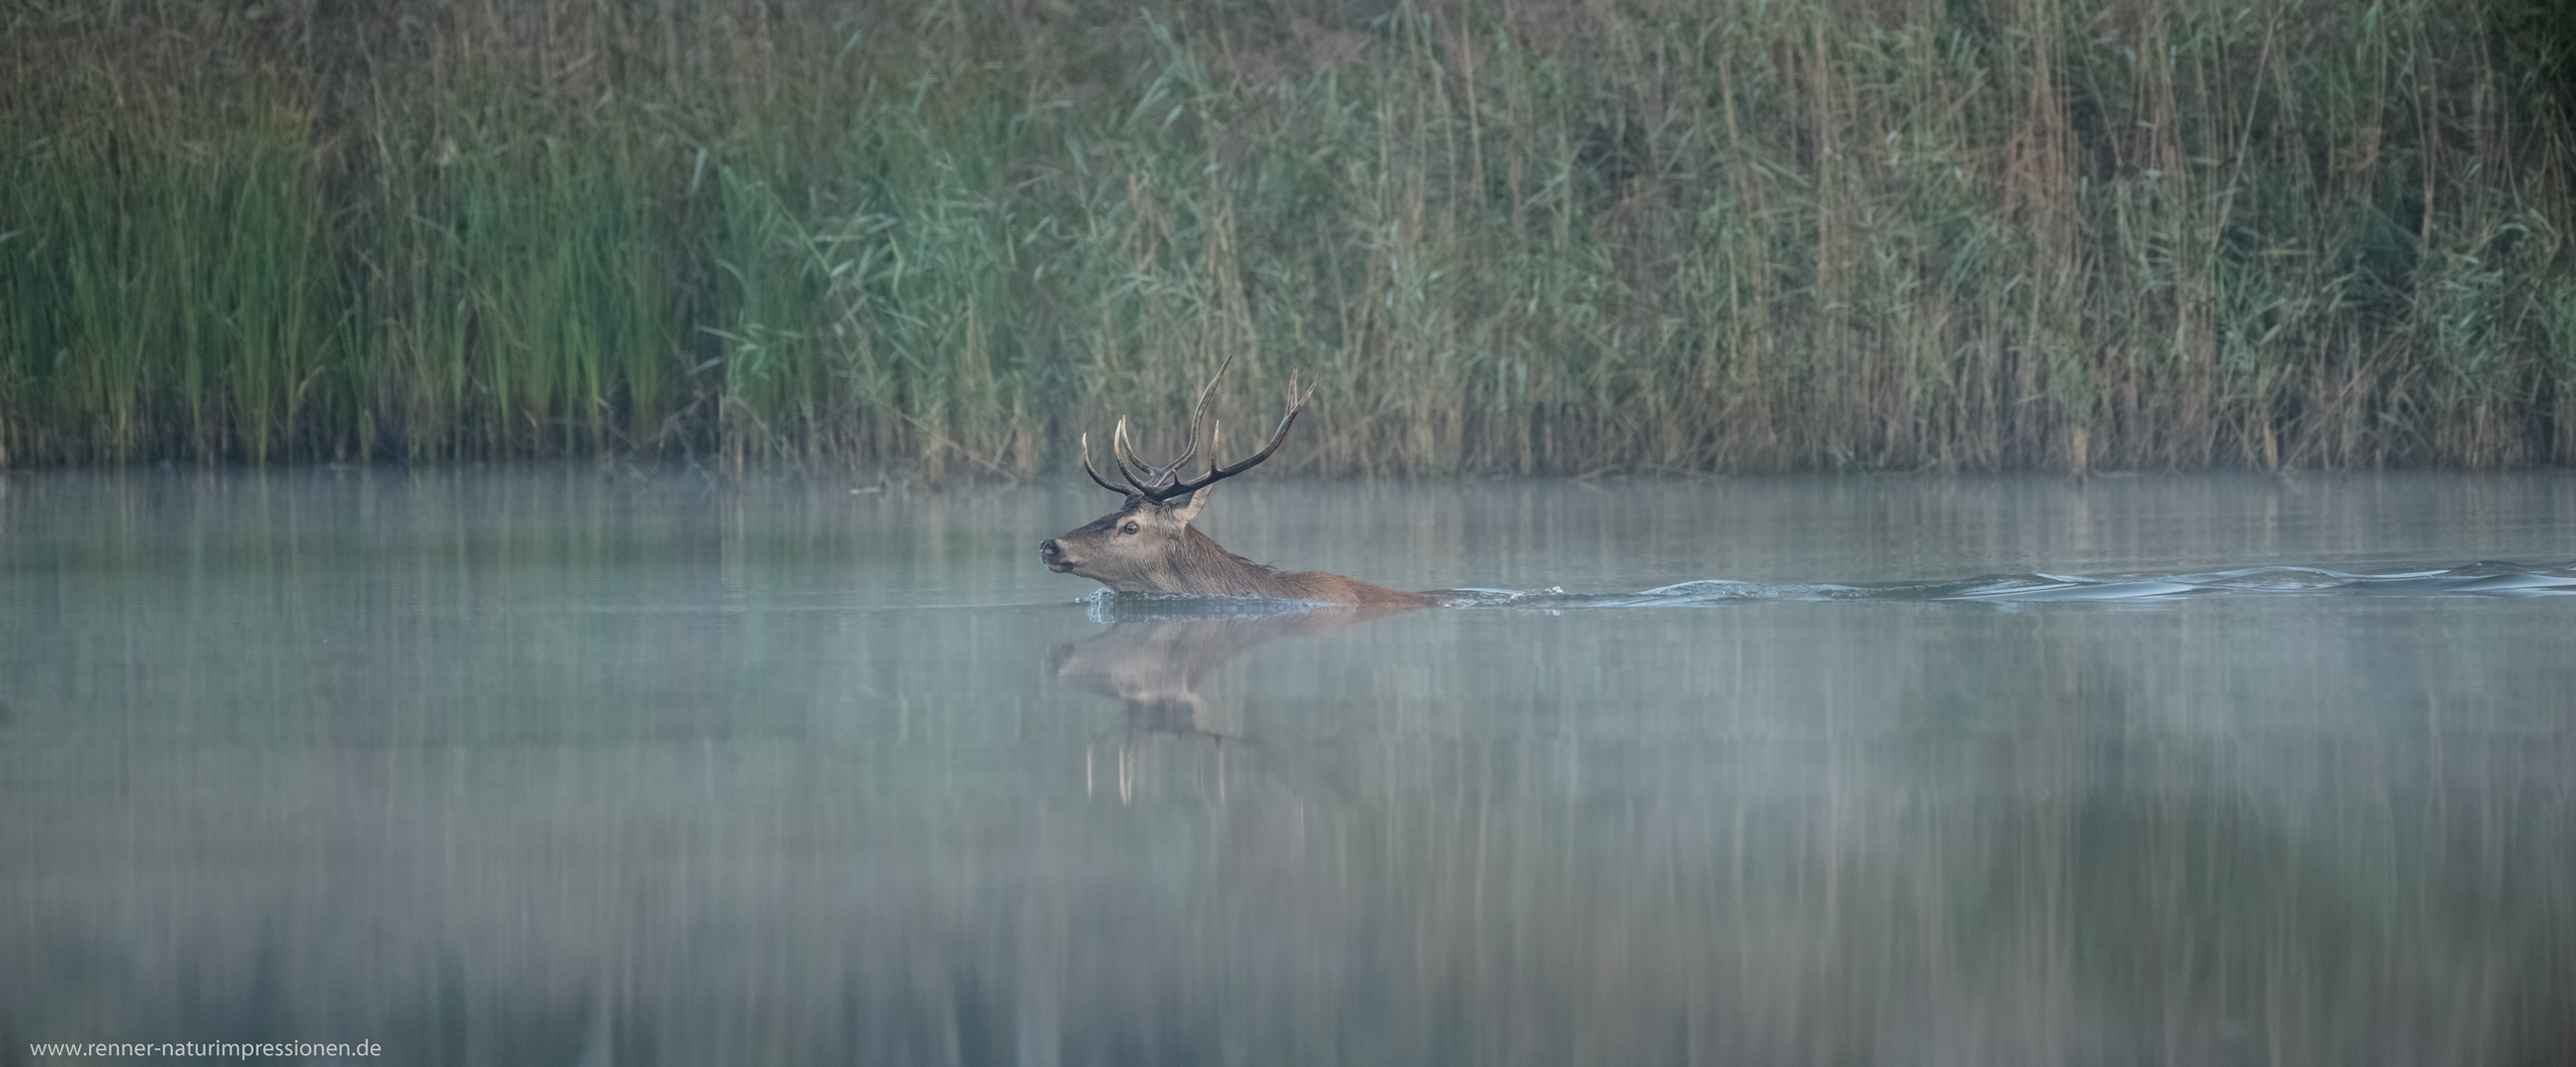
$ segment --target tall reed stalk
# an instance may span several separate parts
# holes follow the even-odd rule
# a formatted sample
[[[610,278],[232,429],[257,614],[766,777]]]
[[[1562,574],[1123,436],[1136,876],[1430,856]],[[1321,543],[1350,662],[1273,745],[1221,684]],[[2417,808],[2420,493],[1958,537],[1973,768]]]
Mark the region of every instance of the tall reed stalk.
[[[1294,465],[1321,472],[2499,466],[2576,460],[2576,177],[2569,172],[2576,20],[2541,0],[2304,5],[2281,0],[1835,0],[1829,3],[1161,4],[1138,12],[967,2],[902,11],[792,1],[732,7],[481,0],[390,17],[307,3],[238,8],[144,0],[117,6],[11,6],[0,111],[0,463],[698,454],[737,463],[909,463],[929,478],[1061,470],[1077,434],[1129,414],[1153,447],[1171,447],[1191,387],[1232,355],[1218,414],[1246,429],[1273,417],[1277,382],[1300,370],[1321,383]]]

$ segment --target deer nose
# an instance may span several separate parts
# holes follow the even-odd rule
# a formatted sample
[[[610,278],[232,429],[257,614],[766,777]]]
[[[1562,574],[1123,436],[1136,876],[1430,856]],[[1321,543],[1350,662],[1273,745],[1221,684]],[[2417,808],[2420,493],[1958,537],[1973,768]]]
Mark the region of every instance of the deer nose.
[[[1055,539],[1048,539],[1040,543],[1040,555],[1042,564],[1050,570],[1060,573],[1069,572],[1076,565],[1069,561],[1062,545]]]

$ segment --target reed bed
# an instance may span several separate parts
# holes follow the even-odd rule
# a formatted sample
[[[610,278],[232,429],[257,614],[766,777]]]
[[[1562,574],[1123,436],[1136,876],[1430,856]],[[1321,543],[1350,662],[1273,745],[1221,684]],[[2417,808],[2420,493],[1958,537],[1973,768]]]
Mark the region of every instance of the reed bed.
[[[1188,393],[1230,353],[1216,408],[1244,442],[1270,421],[1291,370],[1320,382],[1290,465],[1321,473],[2509,466],[2576,460],[2576,180],[2570,170],[2576,19],[2545,0],[2324,4],[2271,0],[1888,0],[1457,4],[742,3],[692,5],[526,0],[388,6],[15,3],[0,52],[0,464],[623,455],[906,467],[928,478],[1061,472],[1078,434],[1128,414],[1154,449],[1174,448]]]

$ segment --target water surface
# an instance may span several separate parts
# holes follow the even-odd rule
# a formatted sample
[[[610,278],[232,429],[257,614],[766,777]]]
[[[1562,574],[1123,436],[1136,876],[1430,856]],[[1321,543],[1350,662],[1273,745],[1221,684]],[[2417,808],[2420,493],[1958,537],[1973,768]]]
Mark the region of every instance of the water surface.
[[[2569,475],[1484,482],[1420,486],[1228,482],[1200,526],[1248,557],[1460,594],[1473,605],[1383,617],[1105,600],[1036,564],[1035,545],[1115,503],[1098,489],[884,490],[870,483],[591,468],[6,475],[0,489],[0,1028],[14,1061],[32,1041],[379,1041],[395,1063],[753,1064],[2544,1063],[2576,1045],[2576,503]]]

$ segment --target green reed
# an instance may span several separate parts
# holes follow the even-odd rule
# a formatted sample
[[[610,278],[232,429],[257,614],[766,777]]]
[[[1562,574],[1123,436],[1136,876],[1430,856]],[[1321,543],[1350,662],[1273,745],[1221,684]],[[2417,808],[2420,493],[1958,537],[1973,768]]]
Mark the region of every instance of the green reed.
[[[1192,387],[1231,355],[1217,410],[1248,445],[1292,370],[1319,383],[1292,465],[1327,472],[2512,465],[2576,459],[2576,296],[2567,83],[2576,25],[2544,3],[2302,5],[2112,0],[1389,7],[1170,5],[1119,14],[960,3],[899,16],[797,3],[730,12],[491,0],[392,25],[336,10],[19,9],[9,17],[0,221],[0,460],[15,462],[652,454],[795,463],[906,462],[927,478],[1062,470],[1078,435],[1130,415],[1150,451],[1170,449]]]
[[[6,178],[11,190],[5,256],[9,350],[0,385],[9,412],[6,448],[39,459],[62,453],[125,460],[172,452],[227,453],[261,459],[288,450],[307,405],[330,406],[334,383],[327,380],[347,339],[334,298],[318,193],[306,168],[312,116],[273,98],[194,100],[149,97],[152,86],[117,87],[135,98],[121,114],[99,107],[106,92],[76,76],[50,104],[50,129],[24,138]]]

